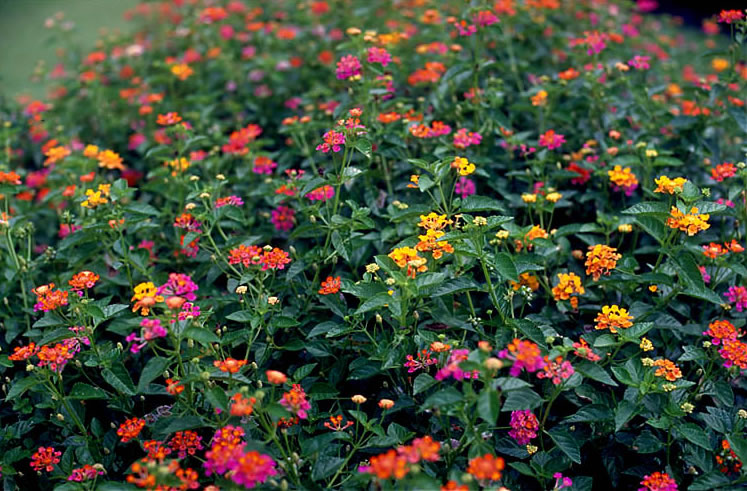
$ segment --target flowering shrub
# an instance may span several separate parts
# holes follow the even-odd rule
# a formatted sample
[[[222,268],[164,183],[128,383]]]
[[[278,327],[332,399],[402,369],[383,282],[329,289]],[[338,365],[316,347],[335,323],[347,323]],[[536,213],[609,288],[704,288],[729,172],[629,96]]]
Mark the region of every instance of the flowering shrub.
[[[170,0],[145,3],[130,12],[132,33],[108,36],[90,53],[60,48],[60,63],[46,74],[51,93],[43,100],[22,99],[0,105],[0,288],[2,295],[0,462],[4,489],[473,489],[735,489],[745,485],[747,402],[747,262],[747,221],[745,12],[724,10],[703,24],[703,33],[685,31],[675,19],[647,14],[655,1],[508,0],[459,2],[325,0],[298,2]],[[64,47],[65,25],[52,18],[47,24]]]

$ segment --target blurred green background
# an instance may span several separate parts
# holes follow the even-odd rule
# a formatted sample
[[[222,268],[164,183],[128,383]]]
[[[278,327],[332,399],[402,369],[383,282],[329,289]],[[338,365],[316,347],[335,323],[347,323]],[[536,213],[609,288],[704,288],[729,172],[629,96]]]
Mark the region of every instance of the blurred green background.
[[[43,85],[28,81],[38,61],[43,59],[50,68],[54,66],[56,45],[48,42],[51,33],[44,27],[44,21],[59,12],[66,14],[62,22],[73,22],[75,27],[72,33],[73,39],[85,48],[92,48],[102,28],[123,30],[126,26],[123,16],[124,11],[135,6],[140,0],[0,0],[0,93],[10,97],[22,93],[29,93],[38,97],[43,96],[46,92]]]

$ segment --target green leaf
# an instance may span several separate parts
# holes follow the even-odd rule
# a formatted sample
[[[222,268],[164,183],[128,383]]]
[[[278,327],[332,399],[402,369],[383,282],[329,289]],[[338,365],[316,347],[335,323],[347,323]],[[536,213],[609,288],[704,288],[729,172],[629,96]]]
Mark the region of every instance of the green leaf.
[[[311,473],[312,480],[317,481],[330,477],[342,466],[345,461],[345,458],[330,456],[320,456],[316,461],[312,469],[312,475]]]
[[[623,214],[638,216],[668,216],[670,212],[669,206],[665,203],[661,202],[640,202],[622,211]]]
[[[213,407],[218,408],[224,411],[228,410],[229,399],[224,389],[220,386],[216,386],[209,390],[205,392],[205,397],[207,400]]]
[[[141,373],[137,388],[138,393],[143,393],[151,382],[163,374],[166,369],[169,366],[170,362],[169,358],[154,357],[147,362]]]
[[[518,282],[519,280],[517,268],[513,260],[509,254],[501,252],[495,255],[493,264],[500,275],[506,279],[511,281]]]
[[[564,422],[568,423],[581,422],[599,422],[613,419],[613,413],[609,408],[602,404],[593,404],[581,407],[575,414],[565,419]]]
[[[184,331],[183,336],[186,338],[195,340],[204,345],[207,345],[211,343],[219,343],[220,340],[215,333],[207,329],[199,327],[190,327]]]
[[[462,200],[460,210],[462,213],[466,213],[486,211],[491,211],[504,212],[504,209],[497,200],[484,196],[472,195]]]
[[[592,362],[583,360],[585,361],[578,362],[575,367],[576,371],[585,377],[611,386],[619,386],[612,378],[605,369]]]
[[[121,393],[129,396],[133,396],[137,393],[134,385],[126,368],[121,363],[113,364],[112,369],[106,368],[102,370],[102,375],[105,381]]]
[[[677,426],[677,431],[681,433],[684,438],[693,443],[705,449],[710,451],[712,448],[708,437],[703,429],[694,423],[684,423]]]
[[[392,297],[388,293],[384,292],[376,295],[370,298],[361,304],[355,312],[355,314],[360,314],[368,312],[372,310],[380,308],[392,301]]]
[[[284,316],[280,315],[281,316],[275,316],[271,319],[270,324],[276,328],[285,329],[295,327],[300,325],[300,322],[293,318],[288,316]]]
[[[466,291],[476,291],[481,289],[481,285],[472,279],[465,277],[461,277],[447,281],[444,283],[435,290],[432,295],[434,297],[438,297],[450,294],[460,293]]]
[[[237,311],[230,314],[226,317],[226,319],[238,322],[249,322],[256,314],[253,312],[242,310],[241,311]]]
[[[508,411],[533,409],[539,406],[543,401],[542,397],[534,391],[527,388],[512,390],[507,393],[507,397],[500,411]]]
[[[360,138],[356,140],[354,145],[355,149],[365,156],[370,159],[372,155],[372,144],[368,139]]]
[[[614,418],[615,424],[615,430],[616,432],[620,431],[625,424],[639,411],[639,407],[626,400],[621,400],[616,409]]]
[[[498,393],[497,391],[492,389],[490,386],[486,386],[482,391],[478,397],[477,404],[477,413],[481,418],[492,426],[496,424],[500,409],[500,403]]]
[[[555,427],[547,432],[551,438],[562,452],[566,454],[573,462],[580,464],[581,462],[580,448],[578,442],[578,438],[573,436],[570,432],[558,427]]]
[[[442,407],[454,404],[463,400],[464,396],[463,394],[452,387],[448,387],[433,394],[426,399],[422,406],[423,408]]]
[[[427,373],[420,373],[415,379],[413,383],[413,395],[416,395],[426,390],[432,386],[437,382],[432,376]]]
[[[110,396],[108,393],[100,388],[85,383],[77,382],[73,386],[67,398],[78,400],[106,399]]]
[[[706,286],[699,287],[695,286],[690,286],[681,293],[683,294],[706,301],[713,303],[717,305],[721,305],[725,301]]]
[[[35,377],[28,376],[13,383],[5,397],[5,402],[10,401],[20,396],[32,387],[39,384]]]

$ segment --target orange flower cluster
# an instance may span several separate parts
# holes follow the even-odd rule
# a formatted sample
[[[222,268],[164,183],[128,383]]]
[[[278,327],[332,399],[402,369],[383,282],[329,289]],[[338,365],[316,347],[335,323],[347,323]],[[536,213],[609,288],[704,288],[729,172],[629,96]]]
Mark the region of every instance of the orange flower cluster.
[[[730,253],[740,253],[745,251],[744,247],[739,244],[734,238],[730,243],[724,243],[724,245],[718,244],[711,242],[710,244],[702,246],[703,254],[707,257],[713,259]]]
[[[518,291],[521,287],[526,286],[533,291],[537,291],[539,287],[539,282],[537,277],[529,272],[525,272],[520,274],[518,283],[511,281],[510,284],[513,290]]]
[[[164,466],[158,462],[145,458],[133,463],[130,467],[130,473],[126,478],[127,482],[141,488],[149,489],[190,490],[199,488],[198,473],[194,470],[190,468],[182,468],[177,460],[173,460]],[[157,476],[175,476],[180,482],[178,486],[168,485],[159,485]]]
[[[370,465],[360,467],[358,471],[376,475],[380,479],[388,479],[393,477],[396,479],[403,479],[411,470],[411,466],[422,460],[427,461],[434,462],[439,460],[440,443],[436,442],[430,436],[414,439],[411,445],[401,446],[396,449],[392,449],[382,454],[375,456],[370,459]]]
[[[235,393],[231,398],[230,414],[233,416],[240,416],[238,417],[250,416],[253,412],[257,399],[253,397],[248,398],[239,393]]]
[[[675,192],[682,192],[684,184],[687,182],[687,178],[679,177],[671,179],[664,175],[654,180],[657,186],[654,190],[655,193],[662,193],[675,194]]]
[[[454,220],[448,219],[446,215],[440,215],[433,212],[429,214],[420,216],[421,221],[417,225],[426,229],[426,235],[419,235],[420,242],[415,247],[418,252],[431,252],[434,259],[440,259],[444,253],[453,253],[455,249],[446,241],[439,241],[440,238],[445,235],[444,228],[448,225],[452,224]]]
[[[691,208],[690,213],[684,214],[676,207],[671,208],[670,216],[667,220],[667,225],[673,229],[678,229],[686,233],[691,237],[701,231],[707,230],[711,226],[708,222],[710,215],[708,214],[698,214],[698,208],[694,207]]]
[[[0,184],[6,184],[19,185],[21,184],[20,175],[12,171],[8,172],[0,172]]]
[[[99,163],[99,167],[105,168],[111,170],[126,170],[122,162],[122,159],[119,154],[110,150],[105,150],[98,153],[96,157]]]
[[[439,62],[427,62],[424,68],[418,69],[408,76],[408,84],[413,86],[426,83],[434,83],[438,81],[443,73],[447,70],[444,64]]]
[[[608,176],[612,184],[624,189],[634,189],[639,183],[634,173],[632,172],[630,167],[623,168],[617,164],[613,169],[608,171]]]
[[[417,255],[417,250],[410,247],[395,248],[388,256],[401,268],[407,267],[407,277],[415,278],[417,272],[424,272],[428,269],[426,265],[427,260]]]
[[[722,450],[715,458],[721,472],[725,474],[740,474],[742,467],[742,463],[736,454],[732,449],[728,441],[724,439],[721,444]]]
[[[502,472],[505,467],[505,462],[503,458],[494,456],[490,454],[485,454],[485,455],[477,457],[470,460],[467,472],[480,481],[496,481],[500,480],[502,476]]]
[[[338,415],[336,416],[330,416],[329,421],[324,423],[324,426],[329,429],[335,431],[342,431],[353,425],[354,422],[348,421],[343,425],[342,420],[343,422],[343,415]]]
[[[136,417],[129,419],[122,423],[117,431],[117,435],[120,436],[122,443],[125,443],[136,438],[144,427],[146,423],[146,420]]]
[[[92,288],[100,278],[98,275],[90,271],[82,271],[82,272],[75,274],[69,282],[68,282],[72,289],[78,291]]]
[[[600,330],[608,329],[613,333],[617,333],[617,328],[626,329],[632,326],[631,318],[632,320],[634,318],[628,314],[627,310],[616,305],[610,306],[603,306],[602,311],[597,316],[595,320],[595,329]]]
[[[571,305],[574,309],[578,307],[578,297],[573,295],[583,295],[585,291],[580,278],[574,273],[558,273],[559,284],[552,288],[552,291],[555,301],[566,300],[570,300]]]
[[[245,365],[247,364],[247,360],[237,360],[231,357],[227,357],[224,361],[219,360],[215,360],[213,364],[218,369],[222,372],[231,373],[231,374],[236,373]]]
[[[326,280],[321,283],[321,287],[318,291],[319,294],[324,295],[334,294],[340,292],[341,282],[341,277],[332,278],[334,277],[328,276]]]
[[[733,177],[736,173],[736,168],[734,164],[728,162],[724,162],[711,169],[711,174],[713,179],[717,182],[722,182],[725,178]]]
[[[168,394],[175,396],[182,393],[185,388],[178,379],[167,378],[166,381],[166,389]]]
[[[34,307],[34,311],[50,311],[68,304],[68,291],[54,290],[55,283],[51,283],[49,284],[39,286],[31,290],[37,297],[37,302]]]
[[[656,376],[663,377],[667,380],[671,382],[675,381],[683,376],[680,370],[672,361],[665,359],[659,359],[654,362],[654,366],[658,367],[655,373]]]
[[[606,245],[597,244],[593,246],[589,246],[589,250],[586,254],[586,261],[585,263],[587,275],[592,275],[594,281],[598,281],[602,275],[609,275],[611,270],[616,267],[616,263],[622,256],[617,253],[617,249]]]

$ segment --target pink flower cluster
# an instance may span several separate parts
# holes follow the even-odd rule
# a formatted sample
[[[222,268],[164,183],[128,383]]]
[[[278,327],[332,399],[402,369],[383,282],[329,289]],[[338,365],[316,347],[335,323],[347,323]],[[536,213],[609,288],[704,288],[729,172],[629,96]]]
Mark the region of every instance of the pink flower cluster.
[[[539,422],[536,416],[529,410],[518,410],[511,413],[510,427],[512,428],[509,432],[509,436],[515,439],[519,445],[525,445],[529,444],[531,440],[537,436],[537,431],[539,428]]]
[[[543,368],[544,371],[538,373],[537,377],[541,379],[546,378],[551,379],[554,385],[558,385],[570,377],[576,372],[570,362],[559,357],[553,361],[545,360],[546,362]]]
[[[544,134],[540,135],[539,141],[539,145],[543,146],[551,150],[558,148],[564,143],[566,142],[564,135],[557,133],[553,130],[547,130]]]
[[[464,149],[472,145],[478,145],[481,143],[482,137],[479,133],[475,132],[469,132],[466,128],[462,128],[455,133],[453,137],[453,145],[457,148]]]
[[[322,153],[327,153],[331,150],[336,153],[342,150],[341,144],[343,146],[346,142],[345,134],[334,130],[330,130],[323,135],[323,143],[319,144],[315,149],[324,152]]]
[[[312,201],[319,201],[324,202],[331,198],[335,196],[335,191],[333,187],[329,185],[325,185],[317,188],[306,194],[306,198]]]
[[[283,206],[278,206],[278,208],[272,211],[271,218],[271,223],[275,226],[276,230],[283,231],[288,231],[293,228],[295,221],[295,210],[289,207]]]
[[[276,463],[270,456],[254,451],[245,451],[246,444],[243,440],[244,432],[242,428],[229,425],[218,430],[214,435],[210,449],[205,454],[206,459],[203,465],[208,477],[214,473],[228,475],[233,482],[247,488],[252,488],[265,482],[269,478],[278,474]]]
[[[380,63],[384,68],[391,62],[392,58],[391,54],[385,49],[377,47],[370,47],[367,52],[367,63]]]
[[[245,203],[243,201],[240,197],[233,195],[217,199],[215,204],[215,208],[220,208],[226,206],[241,206]]]
[[[336,77],[340,80],[344,80],[361,74],[361,64],[358,58],[352,55],[345,55],[337,62]]]
[[[455,186],[455,192],[463,199],[471,195],[475,194],[476,188],[474,181],[463,176],[456,181]]]
[[[730,286],[728,290],[723,294],[728,300],[730,304],[735,304],[735,308],[737,312],[741,312],[747,308],[747,289],[743,286]]]
[[[141,336],[134,332],[126,337],[126,342],[133,343],[130,348],[130,352],[137,353],[151,341],[167,336],[167,330],[161,325],[161,321],[157,319],[144,318],[140,324],[141,328]]]
[[[435,376],[435,380],[443,380],[447,378],[452,377],[457,380],[471,379],[475,379],[479,377],[479,373],[477,370],[467,371],[462,370],[459,366],[461,362],[466,361],[470,350],[464,349],[456,349],[451,352],[449,359],[444,367],[439,370]]]
[[[194,292],[199,289],[198,285],[194,283],[189,275],[178,273],[170,273],[167,282],[160,286],[157,291],[157,294],[162,296],[169,297],[178,296],[190,301],[196,300],[196,296]]]

